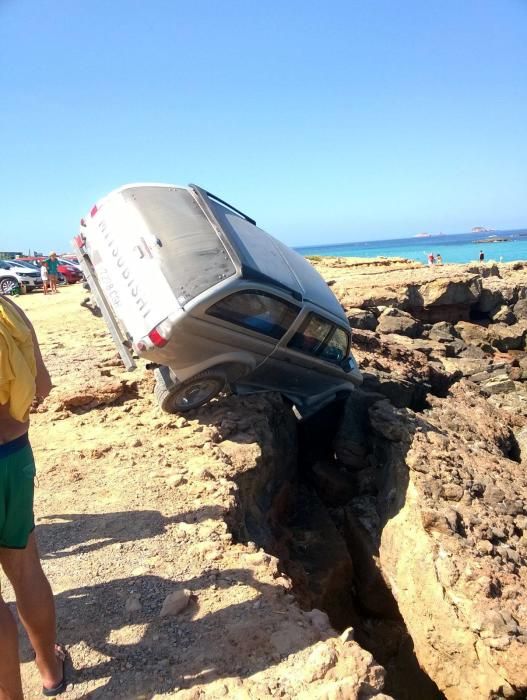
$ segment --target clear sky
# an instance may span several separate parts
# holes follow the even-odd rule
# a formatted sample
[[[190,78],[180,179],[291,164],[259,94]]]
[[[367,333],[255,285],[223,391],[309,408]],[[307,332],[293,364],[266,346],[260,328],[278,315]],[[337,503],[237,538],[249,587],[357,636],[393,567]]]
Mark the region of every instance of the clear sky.
[[[0,0],[0,250],[66,249],[80,219],[98,198],[125,182],[150,181],[200,184],[255,217],[261,226],[291,245],[405,236],[424,231],[463,232],[477,225],[506,229],[527,226],[527,0],[267,0],[261,3],[250,0]]]

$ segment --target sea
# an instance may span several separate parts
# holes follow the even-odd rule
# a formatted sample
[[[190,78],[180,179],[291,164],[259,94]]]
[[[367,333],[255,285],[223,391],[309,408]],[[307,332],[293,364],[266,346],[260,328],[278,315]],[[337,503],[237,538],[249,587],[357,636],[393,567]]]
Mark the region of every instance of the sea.
[[[344,243],[302,247],[295,247],[296,251],[305,256],[366,257],[400,257],[426,263],[429,253],[440,254],[444,263],[466,263],[479,260],[480,250],[484,253],[486,261],[507,262],[522,260],[527,260],[527,229],[454,234],[441,234],[432,236]],[[507,240],[493,242],[493,237]]]

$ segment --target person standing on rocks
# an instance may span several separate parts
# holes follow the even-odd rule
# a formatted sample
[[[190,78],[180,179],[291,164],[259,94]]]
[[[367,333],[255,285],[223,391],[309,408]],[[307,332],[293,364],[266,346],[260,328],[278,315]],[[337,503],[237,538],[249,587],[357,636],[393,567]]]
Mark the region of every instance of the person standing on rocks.
[[[443,263],[442,257],[440,253],[439,252],[436,256],[436,261],[438,266],[441,266]]]
[[[43,695],[56,696],[66,690],[65,667],[66,652],[56,641],[56,625],[54,601],[50,585],[42,569],[34,531],[33,501],[35,466],[28,435],[30,406],[35,399],[41,400],[49,394],[52,382],[43,360],[34,330],[27,316],[13,302],[0,295],[0,565],[14,589],[19,617],[27,632],[35,654],[35,660],[43,682]],[[19,662],[17,625],[0,591],[0,700],[23,700]]]
[[[481,250],[480,249],[479,257],[479,261],[480,263],[484,262],[484,260],[485,256],[483,251]]]

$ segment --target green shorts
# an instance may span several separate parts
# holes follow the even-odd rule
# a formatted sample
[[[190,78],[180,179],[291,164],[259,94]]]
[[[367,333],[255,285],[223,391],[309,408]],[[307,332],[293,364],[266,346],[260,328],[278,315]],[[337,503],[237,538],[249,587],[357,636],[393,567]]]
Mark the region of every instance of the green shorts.
[[[27,546],[29,536],[35,527],[33,509],[35,465],[32,451],[27,433],[8,443],[0,445],[0,547],[23,549]]]

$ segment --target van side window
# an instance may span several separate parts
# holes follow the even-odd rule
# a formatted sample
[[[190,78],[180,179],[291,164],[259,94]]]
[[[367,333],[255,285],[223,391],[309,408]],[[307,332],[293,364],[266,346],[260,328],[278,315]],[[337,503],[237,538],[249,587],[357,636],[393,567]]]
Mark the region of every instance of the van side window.
[[[342,328],[335,328],[334,332],[324,347],[321,353],[321,357],[332,362],[340,363],[347,355],[349,344],[349,336]]]
[[[207,314],[263,334],[278,340],[284,335],[296,317],[299,311],[298,307],[266,293],[253,291],[242,291],[233,294],[219,301],[207,310]]]
[[[318,355],[325,341],[333,327],[329,321],[314,314],[310,314],[307,321],[302,330],[296,333],[288,346],[308,354]]]
[[[348,333],[343,329],[336,326],[329,321],[315,314],[310,314],[301,331],[295,334],[289,344],[289,347],[311,355],[318,356],[325,360],[336,363],[340,362],[347,356],[350,342]]]

